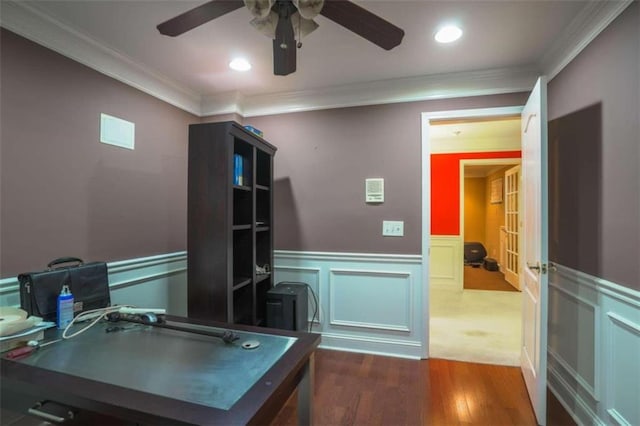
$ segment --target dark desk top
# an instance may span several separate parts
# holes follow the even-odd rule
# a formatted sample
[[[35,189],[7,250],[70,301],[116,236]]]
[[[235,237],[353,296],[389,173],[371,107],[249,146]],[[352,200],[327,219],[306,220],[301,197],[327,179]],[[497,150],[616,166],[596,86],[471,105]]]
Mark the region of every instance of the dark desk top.
[[[118,323],[128,329],[108,333],[104,331],[113,323],[100,323],[76,337],[49,345],[26,357],[15,361],[2,359],[2,378],[41,387],[59,401],[71,404],[80,400],[85,407],[102,406],[100,411],[132,420],[152,422],[159,418],[183,421],[189,423],[248,423],[263,410],[281,386],[294,388],[301,376],[300,371],[319,342],[319,335],[223,324],[204,325],[178,318],[170,318],[168,323],[197,330],[216,331],[232,330],[240,337],[234,343],[226,343],[215,337],[139,324]],[[245,349],[243,343],[260,343],[255,349]]]

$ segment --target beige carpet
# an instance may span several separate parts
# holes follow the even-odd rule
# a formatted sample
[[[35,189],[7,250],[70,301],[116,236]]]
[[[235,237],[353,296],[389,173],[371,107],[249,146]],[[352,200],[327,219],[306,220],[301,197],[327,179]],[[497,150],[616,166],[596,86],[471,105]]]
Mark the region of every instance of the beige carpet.
[[[521,292],[488,291],[480,290],[454,290],[432,289],[430,293],[430,338],[429,353],[431,358],[437,358],[491,364],[515,366],[519,365],[521,333]]]

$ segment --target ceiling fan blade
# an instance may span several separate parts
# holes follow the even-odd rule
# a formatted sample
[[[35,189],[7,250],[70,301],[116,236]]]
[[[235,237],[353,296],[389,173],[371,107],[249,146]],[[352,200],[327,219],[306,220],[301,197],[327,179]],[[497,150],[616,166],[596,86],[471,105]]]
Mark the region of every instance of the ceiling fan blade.
[[[400,28],[348,0],[326,0],[320,13],[324,16],[386,50],[390,50],[400,44],[404,35],[404,31]]]
[[[175,37],[214,19],[245,6],[243,0],[212,0],[204,4],[166,21],[158,25],[157,28],[161,34]]]
[[[292,73],[296,71],[296,44],[293,27],[290,18],[290,14],[281,12],[278,21],[276,29],[276,36],[273,42],[273,52],[274,74],[284,76]]]

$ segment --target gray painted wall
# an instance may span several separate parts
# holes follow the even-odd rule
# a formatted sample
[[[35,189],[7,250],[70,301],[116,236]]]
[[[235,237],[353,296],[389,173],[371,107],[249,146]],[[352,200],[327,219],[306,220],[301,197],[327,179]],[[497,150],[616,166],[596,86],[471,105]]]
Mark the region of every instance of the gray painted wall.
[[[42,268],[53,258],[74,254],[87,260],[116,260],[184,250],[186,246],[186,154],[188,125],[202,120],[3,29],[1,35],[2,129],[0,255],[0,278]],[[505,95],[351,108],[244,119],[264,131],[266,138],[280,148],[276,156],[276,249],[420,254],[420,178],[420,112],[523,104],[526,94]],[[101,111],[136,123],[136,151],[99,144],[99,116]],[[364,204],[364,178],[385,177],[386,201],[382,206]],[[405,220],[405,236],[399,239],[380,236],[383,219]],[[234,113],[217,119],[242,119]]]
[[[186,166],[187,125],[201,120],[2,29],[1,42],[2,124],[0,277],[41,267],[52,258],[64,255],[78,255],[89,259],[113,260],[183,250],[186,245]],[[248,118],[243,121],[265,131],[265,138],[280,148],[276,156],[276,248],[292,250],[418,254],[421,250],[420,201],[420,112],[523,104],[527,94],[505,95],[359,107]],[[639,118],[640,78],[638,6],[636,2],[549,84],[549,118],[553,120],[597,103],[602,103],[601,272],[603,278],[634,288],[640,287],[640,225]],[[136,123],[136,151],[129,151],[98,143],[99,112],[112,114]],[[364,204],[364,178],[385,177],[385,204],[373,205]],[[381,237],[381,227],[384,220],[405,220],[404,238]]]
[[[245,118],[243,124],[253,126],[263,131],[265,139],[278,147],[275,159],[275,249],[286,250],[404,254],[421,254],[421,112],[522,105],[526,102],[527,93],[513,94],[346,108]],[[385,179],[385,202],[381,204],[365,204],[365,178],[380,177]],[[382,220],[404,220],[404,237],[382,237]],[[208,117],[203,121],[215,121],[218,117]]]
[[[563,118],[569,121],[572,115],[598,104],[601,112],[599,142],[590,140],[591,154],[565,155],[560,167],[564,168],[563,175],[584,173],[586,161],[594,162],[593,173],[600,173],[592,194],[585,192],[582,197],[564,197],[561,209],[554,218],[554,204],[550,206],[552,226],[555,221],[561,226],[573,212],[582,212],[584,221],[596,223],[588,231],[575,225],[572,233],[563,236],[565,242],[551,251],[552,260],[631,288],[640,290],[640,3],[634,2],[604,31],[559,74],[548,85],[549,121]],[[587,149],[577,129],[574,138],[566,137],[558,143],[570,143],[575,151]],[[593,128],[593,120],[585,119],[584,127]],[[585,236],[584,232],[594,232],[600,235]],[[597,252],[585,246],[595,244]],[[598,194],[601,201],[596,203],[594,194]],[[551,238],[555,234],[551,228]]]
[[[0,277],[10,277],[22,272],[42,269],[53,257],[78,256],[88,260],[116,260],[184,250],[186,246],[186,185],[188,124],[198,122],[198,118],[3,29],[0,36],[1,96],[1,132]],[[136,123],[135,151],[99,143],[99,124],[101,111]]]

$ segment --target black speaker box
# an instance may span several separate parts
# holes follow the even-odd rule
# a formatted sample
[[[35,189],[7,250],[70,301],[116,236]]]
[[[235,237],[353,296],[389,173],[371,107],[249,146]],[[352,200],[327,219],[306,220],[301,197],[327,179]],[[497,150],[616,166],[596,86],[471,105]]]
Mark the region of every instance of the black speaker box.
[[[266,323],[267,327],[296,331],[308,331],[308,296],[307,285],[303,283],[297,283],[281,282],[267,292]]]

